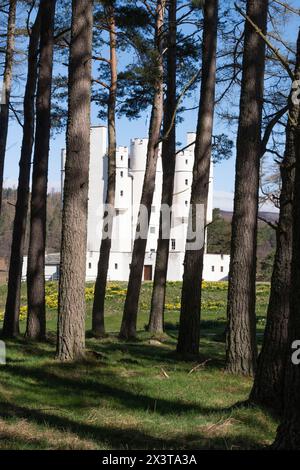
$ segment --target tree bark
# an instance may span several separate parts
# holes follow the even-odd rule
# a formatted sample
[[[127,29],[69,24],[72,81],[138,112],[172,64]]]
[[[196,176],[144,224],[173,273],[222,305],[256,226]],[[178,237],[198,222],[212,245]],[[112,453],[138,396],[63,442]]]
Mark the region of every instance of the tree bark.
[[[167,64],[167,86],[165,103],[163,133],[166,137],[162,144],[162,163],[163,175],[161,205],[166,205],[171,208],[173,199],[176,153],[176,127],[173,123],[173,118],[176,111],[176,50],[177,28],[176,20],[177,4],[177,0],[172,0],[169,2],[168,23],[168,41]],[[159,235],[157,245],[155,270],[151,304],[151,308],[148,329],[149,332],[156,334],[162,333],[164,328],[163,324],[167,275],[169,254],[170,234],[170,229],[167,237],[165,232],[163,238],[163,226],[164,222],[161,210],[160,216]]]
[[[93,21],[93,0],[72,0],[72,24],[69,67],[69,96],[67,134],[67,149],[65,169],[64,196],[62,226],[61,260],[59,290],[58,334],[57,353],[57,358],[62,361],[72,360],[84,356],[85,340],[85,289],[88,195],[89,173],[90,143],[90,112],[91,90],[91,65]]]
[[[285,379],[284,402],[284,413],[282,421],[278,429],[277,434],[273,448],[277,450],[300,450],[300,366],[293,362],[291,357],[293,352],[292,347],[294,341],[300,339],[300,114],[298,114],[298,124],[296,128],[296,159],[295,182],[293,208],[293,238],[292,261],[292,269],[290,299],[290,309],[288,349],[287,362],[286,366],[287,372]],[[300,51],[300,34],[298,37],[298,58]],[[296,74],[295,80],[300,80],[300,74]]]
[[[206,216],[211,158],[212,138],[215,95],[217,34],[218,20],[218,0],[206,0],[204,8],[204,23],[202,53],[202,78],[198,119],[195,149],[195,156],[190,206],[190,210],[195,215],[196,205],[203,205]],[[184,262],[184,269],[178,342],[176,351],[183,354],[199,355],[201,300],[201,291],[204,250],[204,246],[195,250],[186,250]],[[188,222],[194,224],[194,215]]]
[[[157,0],[156,7],[156,19],[155,48],[157,56],[156,70],[154,72],[156,79],[149,131],[149,138],[147,150],[147,154],[146,167],[140,204],[140,208],[144,207],[147,211],[147,222],[149,226],[155,183],[156,171],[163,111],[163,33],[164,19],[166,0]],[[128,287],[125,303],[121,328],[120,333],[120,337],[124,339],[136,338],[136,329],[138,305],[141,286],[144,261],[147,239],[138,237],[138,224],[133,248]]]
[[[233,215],[227,313],[228,320],[226,365],[229,372],[236,374],[254,375],[256,367],[257,352],[256,337],[255,298],[256,266],[256,250],[259,178],[261,146],[261,130],[264,83],[265,55],[265,43],[246,20],[245,29],[242,81],[241,86],[240,110],[237,145],[235,191]],[[247,14],[265,35],[267,27],[268,0],[247,0]]]
[[[19,165],[19,177],[14,221],[12,239],[6,304],[3,327],[3,335],[6,337],[12,337],[19,334],[20,295],[25,238],[29,200],[29,192],[31,165],[31,160],[34,137],[35,107],[35,97],[37,81],[38,58],[38,54],[40,34],[40,26],[41,8],[40,8],[33,26],[29,40],[28,55],[28,67],[27,78],[23,106],[24,115],[23,130],[23,135]]]
[[[16,12],[17,0],[10,0],[10,4],[8,18],[7,35],[7,39],[5,59],[3,83],[4,90],[0,90],[0,216],[1,214],[4,168],[6,149],[8,131],[9,115],[9,105],[11,92],[13,64],[14,50],[15,38]],[[5,103],[1,103],[1,99],[2,95],[5,99]]]
[[[283,412],[284,384],[288,346],[288,325],[290,310],[290,302],[293,220],[293,198],[295,179],[296,145],[295,141],[296,133],[296,127],[299,117],[300,104],[292,99],[293,89],[289,98],[289,106],[288,121],[286,131],[286,143],[284,157],[280,166],[281,176],[280,212],[276,236],[277,240],[275,257],[271,285],[271,289],[267,315],[267,321],[262,348],[259,358],[254,384],[250,396],[250,401],[263,405],[279,413]],[[300,42],[296,61],[295,76],[300,77]]]
[[[53,60],[55,6],[56,0],[41,0],[41,24],[39,69],[36,104],[36,130],[33,163],[30,227],[27,274],[27,292],[28,310],[26,336],[31,339],[43,339],[46,333],[45,290],[45,263],[46,229],[47,188],[51,113],[51,95]]]
[[[115,14],[113,5],[106,8],[106,13],[109,25],[110,45],[110,68],[111,80],[109,93],[108,110],[108,182],[106,200],[106,205],[112,208],[115,204],[116,167],[116,140],[115,117],[117,86],[117,60],[116,45],[117,47],[116,35]],[[113,217],[110,211],[104,211],[104,218],[108,223],[103,225],[102,236],[95,289],[92,316],[92,332],[94,336],[101,337],[105,335],[104,308],[105,296],[111,246],[111,241],[113,225]]]

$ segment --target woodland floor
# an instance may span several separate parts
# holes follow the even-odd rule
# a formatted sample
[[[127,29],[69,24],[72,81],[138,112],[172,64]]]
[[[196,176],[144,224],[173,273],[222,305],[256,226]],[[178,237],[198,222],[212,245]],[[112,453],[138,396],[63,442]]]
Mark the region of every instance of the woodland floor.
[[[130,343],[121,342],[117,338],[121,317],[126,285],[121,283],[111,283],[107,294],[107,338],[103,340],[87,339],[87,359],[83,362],[72,364],[60,364],[54,359],[55,347],[56,308],[48,309],[49,340],[43,344],[27,343],[22,339],[7,342],[7,366],[0,366],[0,449],[187,449],[260,449],[270,444],[274,439],[277,423],[266,410],[234,405],[247,399],[252,382],[250,378],[232,376],[224,372],[224,346],[223,335],[225,323],[226,293],[226,284],[207,284],[204,289],[202,323],[201,356],[198,362],[183,360],[175,354],[180,290],[180,283],[169,283],[167,296],[166,335],[159,341],[152,340],[144,328],[147,321],[151,291],[151,283],[144,283],[138,323],[139,331],[138,340]],[[262,337],[269,289],[268,285],[258,284],[257,291],[258,338]],[[87,337],[91,324],[91,300],[87,301]],[[0,312],[4,310],[5,286],[0,288]],[[25,285],[22,299],[25,305]],[[51,283],[50,290],[55,290],[56,286]],[[23,319],[22,328],[26,325]]]

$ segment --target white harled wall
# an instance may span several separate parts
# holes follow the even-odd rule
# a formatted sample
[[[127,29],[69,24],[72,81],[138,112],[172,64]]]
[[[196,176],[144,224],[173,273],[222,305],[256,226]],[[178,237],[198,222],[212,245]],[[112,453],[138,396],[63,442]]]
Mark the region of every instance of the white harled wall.
[[[148,139],[135,138],[131,141],[129,150],[123,146],[118,147],[116,158],[116,199],[115,204],[116,214],[114,220],[112,246],[110,258],[108,278],[112,280],[128,281],[132,250],[145,171]],[[102,233],[103,216],[107,187],[107,128],[103,126],[93,126],[91,130],[91,147],[89,181],[88,219],[87,228],[88,232],[87,243],[86,275],[88,281],[94,281],[96,277]],[[168,280],[178,281],[182,280],[185,247],[194,157],[194,145],[190,145],[186,150],[177,154],[176,159],[173,206],[168,274]],[[160,148],[159,153],[154,193],[148,235],[145,262],[149,276],[149,266],[152,271],[152,280],[154,275],[157,240],[159,232],[159,223],[162,185],[162,165]],[[217,281],[227,279],[229,268],[229,255],[223,255],[205,254],[203,278],[209,281]],[[207,223],[212,222],[213,198],[213,165],[211,165],[207,214]],[[57,276],[57,266],[47,266],[45,275],[49,278]],[[61,186],[63,195],[63,190],[65,159],[64,149],[61,155]],[[187,135],[187,146],[195,141],[195,133],[190,131]],[[26,276],[26,268],[27,258],[24,258],[23,276]]]
[[[131,258],[131,252],[134,239],[145,170],[148,139],[135,138],[131,140],[129,151],[127,147],[118,147],[116,161],[116,215],[114,220],[113,237],[108,276],[110,280],[128,280]],[[103,208],[102,204],[105,199],[107,164],[106,152],[107,142],[107,132],[105,127],[92,127],[91,132],[91,152],[89,202],[88,231],[87,280],[94,280],[96,276],[101,236]],[[176,163],[174,189],[174,209],[172,221],[168,275],[169,280],[182,280],[184,255],[188,218],[194,156],[194,144],[176,156]],[[154,275],[157,240],[159,230],[159,222],[162,184],[162,166],[160,149],[158,161],[154,195],[153,199],[145,260],[145,266],[152,266],[152,279]],[[228,275],[229,255],[211,255],[205,254],[204,265],[204,279],[213,281],[225,279]],[[207,223],[212,222],[213,194],[213,167],[211,164],[209,194],[207,212]],[[195,133],[190,131],[187,135],[187,146],[195,141]]]

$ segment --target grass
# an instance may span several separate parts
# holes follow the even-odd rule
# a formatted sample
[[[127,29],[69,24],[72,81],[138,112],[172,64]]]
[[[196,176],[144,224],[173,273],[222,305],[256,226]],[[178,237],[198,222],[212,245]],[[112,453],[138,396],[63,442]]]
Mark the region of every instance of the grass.
[[[49,340],[41,344],[25,342],[22,338],[7,343],[8,362],[6,366],[0,366],[0,449],[239,449],[261,449],[273,441],[277,424],[267,412],[259,408],[234,405],[247,399],[252,383],[251,378],[231,376],[224,371],[224,345],[222,335],[225,326],[226,284],[208,284],[204,290],[202,324],[201,357],[197,363],[181,360],[175,353],[179,311],[180,283],[169,283],[167,292],[166,335],[159,341],[153,340],[144,328],[148,318],[151,283],[143,284],[138,324],[139,332],[137,341],[126,343],[117,339],[121,318],[125,285],[113,283],[108,290],[107,301],[107,325],[108,337],[103,340],[87,339],[87,355],[84,361],[73,364],[60,364],[54,359],[55,343],[56,311],[52,309],[48,311]],[[260,284],[257,289],[258,335],[261,340],[268,295],[268,285]],[[4,285],[0,289],[0,311],[4,309],[5,289]],[[87,302],[87,331],[91,324],[91,301]],[[21,301],[25,302],[25,286]],[[20,323],[24,331],[25,320]]]

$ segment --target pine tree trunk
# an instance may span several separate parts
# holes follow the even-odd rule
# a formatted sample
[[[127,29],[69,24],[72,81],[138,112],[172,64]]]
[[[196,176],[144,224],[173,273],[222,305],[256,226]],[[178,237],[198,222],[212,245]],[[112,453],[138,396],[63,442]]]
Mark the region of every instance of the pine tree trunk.
[[[27,290],[28,310],[26,336],[31,339],[43,339],[46,333],[45,290],[45,264],[46,230],[47,189],[51,110],[51,96],[54,38],[54,23],[56,0],[41,0],[41,25],[39,69],[36,104],[36,128],[33,164],[30,227],[27,274]]]
[[[69,68],[69,96],[67,134],[67,149],[65,169],[64,194],[62,225],[61,265],[60,270],[59,295],[58,331],[57,358],[62,361],[73,360],[83,356],[85,345],[85,286],[86,264],[87,224],[90,144],[90,111],[91,89],[91,64],[93,20],[93,0],[72,0],[72,26]]]
[[[295,178],[296,145],[295,140],[295,128],[298,121],[300,107],[298,102],[294,102],[291,94],[289,101],[289,111],[286,132],[286,142],[284,158],[280,166],[282,184],[280,198],[280,210],[277,231],[277,243],[271,285],[271,289],[267,315],[267,321],[262,348],[259,358],[254,384],[250,396],[250,401],[263,405],[277,412],[281,413],[283,409],[284,383],[286,368],[286,361],[288,350],[288,325],[290,309],[291,270],[292,252],[293,197]],[[300,43],[295,72],[296,76],[300,77]]]
[[[277,434],[273,448],[277,450],[300,450],[300,365],[292,362],[292,355],[293,351],[292,346],[295,340],[299,341],[300,337],[300,114],[298,114],[298,124],[295,130],[296,152],[296,167],[294,196],[293,207],[293,238],[292,261],[292,269],[290,297],[290,315],[288,328],[289,332],[287,362],[286,367],[287,371],[285,379],[284,398],[284,413],[282,421],[278,429]],[[300,34],[298,37],[297,52],[299,58],[300,50]],[[295,78],[299,84],[300,76],[298,71]]]
[[[169,23],[168,40],[167,65],[167,87],[165,103],[163,134],[166,137],[162,144],[162,163],[163,175],[161,205],[172,207],[174,183],[176,155],[176,128],[173,122],[173,117],[176,111],[176,50],[177,28],[176,22],[177,0],[171,0],[169,4],[168,23]],[[159,236],[157,244],[156,261],[149,322],[148,329],[150,333],[159,334],[163,332],[163,323],[166,287],[169,254],[170,234],[170,229],[167,237],[164,229],[164,237],[162,236],[164,223],[161,210],[159,226]]]
[[[204,23],[202,53],[202,78],[195,150],[195,156],[190,206],[190,210],[195,214],[195,207],[200,204],[204,206],[206,216],[211,158],[212,136],[214,111],[216,72],[216,58],[218,15],[218,0],[206,0],[204,10]],[[201,301],[201,290],[204,252],[204,246],[195,250],[186,250],[184,262],[184,269],[178,342],[177,347],[177,352],[184,354],[199,355]],[[196,223],[193,217],[192,224]]]
[[[241,86],[240,109],[237,146],[235,192],[232,225],[231,254],[230,263],[227,314],[228,319],[227,340],[227,354],[226,363],[228,371],[235,374],[253,375],[256,368],[257,348],[256,339],[255,296],[256,268],[256,248],[259,182],[260,155],[261,151],[261,130],[263,99],[265,58],[265,43],[246,20],[245,29],[242,81]],[[264,0],[247,0],[247,14],[263,33],[266,33],[267,23],[268,1]]]
[[[147,222],[149,226],[155,183],[160,134],[163,114],[163,58],[162,54],[163,42],[163,33],[165,6],[166,0],[157,0],[156,15],[156,27],[155,42],[157,54],[157,61],[155,73],[156,77],[155,89],[150,123],[146,165],[140,207],[144,207],[147,211]],[[127,293],[125,303],[121,328],[120,333],[120,337],[124,339],[136,338],[136,331],[137,315],[146,247],[147,243],[147,239],[136,237],[134,242]]]
[[[28,69],[26,86],[23,107],[24,114],[23,131],[23,135],[20,160],[19,165],[19,177],[14,221],[12,239],[6,304],[3,327],[3,335],[7,337],[12,337],[19,334],[20,291],[21,287],[22,272],[24,249],[29,198],[29,192],[31,165],[31,158],[34,139],[35,103],[35,96],[37,80],[38,55],[40,32],[40,9],[31,31],[28,50]]]
[[[16,12],[17,0],[10,0],[7,31],[7,38],[5,60],[3,82],[4,90],[0,89],[0,216],[1,214],[4,168],[6,149],[8,131],[9,115],[9,105],[11,92],[13,64],[14,50],[15,38]],[[2,96],[5,99],[5,103],[1,103]]]
[[[109,93],[108,112],[108,183],[106,199],[106,205],[111,208],[115,206],[116,165],[116,140],[115,117],[117,86],[117,69],[116,38],[116,29],[114,13],[114,7],[107,7],[106,12],[109,24],[110,38],[110,63],[111,81]],[[95,286],[95,290],[92,315],[92,332],[94,336],[101,337],[105,335],[104,308],[107,279],[111,246],[111,241],[113,225],[113,216],[110,217],[111,211],[105,211],[104,216],[108,223],[103,226],[103,233],[101,242],[97,276]]]

